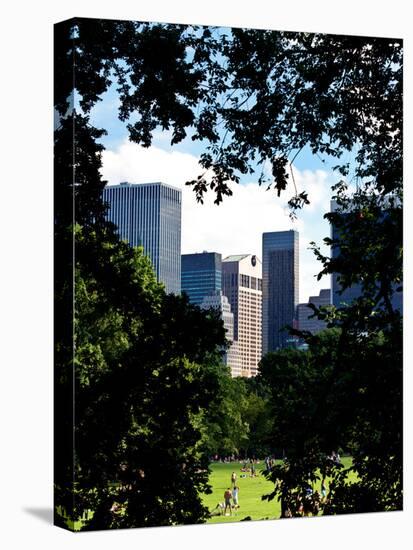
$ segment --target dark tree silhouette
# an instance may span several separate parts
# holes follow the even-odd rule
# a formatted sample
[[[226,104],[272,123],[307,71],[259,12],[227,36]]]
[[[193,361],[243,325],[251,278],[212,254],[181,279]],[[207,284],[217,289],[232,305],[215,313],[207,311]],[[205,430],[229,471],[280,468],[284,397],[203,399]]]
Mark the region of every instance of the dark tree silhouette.
[[[199,493],[208,492],[208,459],[197,444],[202,436],[194,418],[210,406],[218,392],[222,368],[219,349],[225,345],[224,329],[219,318],[190,305],[184,297],[166,295],[161,284],[157,283],[150,262],[141,251],[119,240],[113,225],[105,221],[101,192],[105,183],[99,175],[101,147],[95,141],[100,132],[89,126],[86,117],[76,115],[63,119],[56,133],[55,155],[56,208],[55,241],[56,256],[55,317],[55,512],[56,524],[78,528],[77,520],[87,516],[81,527],[88,529],[164,525],[202,522],[209,514],[201,502]]]
[[[202,174],[192,183],[200,201],[209,187],[216,193],[217,202],[232,192],[230,183],[238,182],[241,174],[254,173],[267,162],[273,175],[257,174],[259,182],[274,186],[278,193],[295,184],[288,165],[305,146],[315,154],[325,154],[338,159],[337,169],[346,176],[350,167],[340,159],[345,151],[355,152],[357,165],[351,176],[370,180],[381,194],[401,190],[402,180],[402,40],[394,39],[239,29],[225,29],[195,26],[102,20],[77,18],[61,24],[55,68],[57,80],[56,107],[62,115],[68,109],[73,86],[80,95],[82,110],[89,111],[112,82],[117,83],[120,101],[119,118],[126,122],[133,113],[138,120],[127,123],[131,140],[149,147],[155,127],[173,131],[171,144],[178,143],[190,133],[193,140],[202,140],[206,146],[200,160],[203,169],[212,171],[212,178]],[[308,199],[305,190],[301,193],[293,189],[291,203],[293,207],[303,206]],[[76,63],[75,82],[66,78]]]
[[[274,481],[274,491],[264,498],[279,498],[293,515],[299,515],[299,503],[307,499],[307,488],[319,489],[321,478],[330,477],[330,490],[328,501],[322,503],[321,510],[326,514],[401,510],[403,505],[402,492],[402,344],[400,327],[395,323],[373,335],[366,332],[362,337],[357,330],[329,329],[316,336],[307,336],[309,351],[285,350],[268,354],[262,359],[259,376],[272,391],[271,409],[274,419],[273,437],[286,452],[286,461],[272,470],[268,477]],[[353,459],[352,467],[346,469],[328,459],[332,451],[341,449],[350,452]],[[356,482],[348,483],[354,473],[358,477]],[[317,499],[315,490],[311,497]]]

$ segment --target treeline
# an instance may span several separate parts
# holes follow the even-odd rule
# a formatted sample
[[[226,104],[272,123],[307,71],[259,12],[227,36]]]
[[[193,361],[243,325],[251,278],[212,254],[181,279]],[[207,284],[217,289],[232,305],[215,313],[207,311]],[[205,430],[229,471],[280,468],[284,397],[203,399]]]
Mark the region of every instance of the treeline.
[[[256,378],[231,378],[228,369],[221,376],[219,390],[209,408],[201,413],[199,418],[202,435],[202,446],[209,457],[219,456],[224,457],[235,455],[243,458],[261,457],[280,452],[273,437],[273,428],[274,420],[271,413],[270,402],[270,391],[264,383]]]

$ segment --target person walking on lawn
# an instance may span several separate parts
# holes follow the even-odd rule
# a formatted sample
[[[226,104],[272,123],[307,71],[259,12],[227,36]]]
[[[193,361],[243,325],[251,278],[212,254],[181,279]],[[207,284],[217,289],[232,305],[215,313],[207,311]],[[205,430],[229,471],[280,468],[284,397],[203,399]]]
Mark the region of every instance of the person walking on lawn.
[[[236,472],[233,471],[231,475],[231,486],[234,487],[235,487],[237,479],[237,475]]]

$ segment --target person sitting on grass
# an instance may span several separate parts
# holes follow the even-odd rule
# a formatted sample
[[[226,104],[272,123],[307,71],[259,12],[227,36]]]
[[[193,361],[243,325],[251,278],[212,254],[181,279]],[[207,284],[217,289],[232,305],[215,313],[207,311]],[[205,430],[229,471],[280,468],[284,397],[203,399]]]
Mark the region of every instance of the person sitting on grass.
[[[224,515],[225,502],[219,502],[211,513],[211,517],[213,516]]]
[[[312,488],[308,485],[305,490],[304,498],[302,499],[303,511],[303,516],[308,517],[312,511],[312,498],[313,492]]]
[[[320,511],[320,504],[321,502],[320,495],[317,490],[316,490],[313,495],[312,515],[315,516],[317,516]]]
[[[224,511],[225,515],[232,515],[231,500],[232,495],[231,490],[232,489],[228,488],[227,489],[224,493],[224,500],[225,506]],[[226,513],[228,508],[229,512],[229,514]]]

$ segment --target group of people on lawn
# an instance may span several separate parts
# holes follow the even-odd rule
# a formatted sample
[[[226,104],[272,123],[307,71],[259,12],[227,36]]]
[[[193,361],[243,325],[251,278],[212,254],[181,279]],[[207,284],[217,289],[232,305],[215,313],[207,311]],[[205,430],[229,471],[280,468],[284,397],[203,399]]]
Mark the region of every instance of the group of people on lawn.
[[[255,459],[245,460],[243,463],[243,467],[239,470],[242,472],[240,476],[242,478],[246,478],[249,473],[250,478],[251,477],[256,477],[257,473],[256,472],[256,465],[260,463],[259,461],[254,458]]]
[[[223,502],[218,503],[216,509],[220,515],[232,515],[239,507],[239,503],[238,499],[239,495],[239,488],[237,485],[237,474],[234,472],[232,472],[231,477],[231,486],[226,489],[224,493],[224,498]]]
[[[304,495],[297,494],[294,501],[292,502],[292,506],[287,505],[283,497],[281,497],[281,518],[288,518],[300,516],[304,517],[317,516],[321,509],[321,505],[325,505],[327,502],[327,491],[325,478],[323,478],[321,484],[321,495],[317,490],[313,490],[311,486],[308,486]]]
[[[304,497],[297,495],[296,510],[294,515],[282,497],[281,499],[281,517],[287,518],[296,515],[301,516],[318,515],[321,503],[326,503],[327,497],[326,481],[324,476],[321,485],[321,494],[314,490],[309,486]],[[213,515],[219,515],[232,516],[239,508],[239,488],[237,484],[237,475],[234,470],[231,475],[231,485],[224,492],[224,500],[216,505]],[[240,477],[247,477],[246,473],[249,473],[250,477],[256,477],[255,460],[251,460],[247,466],[247,460],[241,469],[242,473]],[[266,470],[271,471],[274,463],[270,457],[265,460]],[[337,452],[332,459],[336,463],[340,463],[340,458]]]

